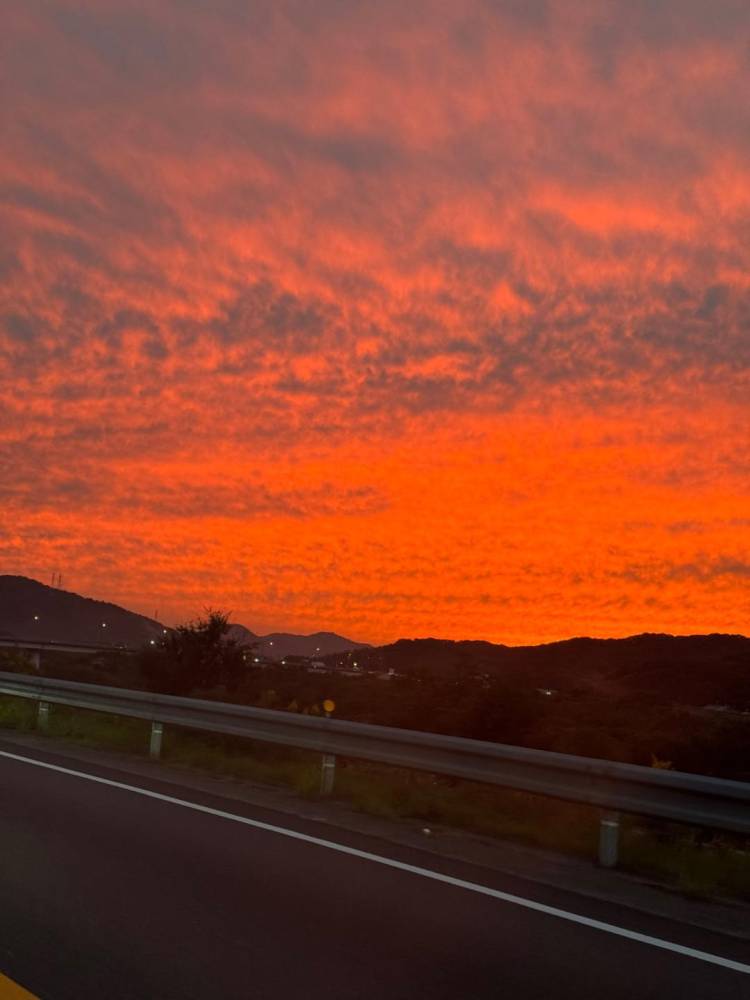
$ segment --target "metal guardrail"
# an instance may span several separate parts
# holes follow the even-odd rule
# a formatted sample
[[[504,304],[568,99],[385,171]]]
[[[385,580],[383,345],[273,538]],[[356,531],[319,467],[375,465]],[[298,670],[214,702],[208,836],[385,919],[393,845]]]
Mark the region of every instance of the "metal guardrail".
[[[481,782],[605,809],[600,830],[599,862],[610,867],[617,861],[618,813],[624,812],[741,834],[750,835],[750,784],[741,782],[461,738],[238,705],[10,673],[0,671],[0,693],[39,701],[39,728],[46,728],[50,703],[148,720],[152,722],[150,755],[159,757],[164,724],[239,736],[313,751],[327,756],[338,755]],[[332,774],[326,773],[326,788],[330,790]]]

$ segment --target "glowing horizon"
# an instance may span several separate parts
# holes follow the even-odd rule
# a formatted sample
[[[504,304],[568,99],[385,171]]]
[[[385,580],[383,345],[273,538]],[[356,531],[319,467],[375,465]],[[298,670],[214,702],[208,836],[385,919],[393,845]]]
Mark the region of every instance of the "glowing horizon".
[[[0,571],[47,579],[60,570],[67,588],[175,623],[215,605],[255,631],[333,631],[373,644],[420,635],[534,644],[565,637],[750,631],[750,13],[745,2],[577,3],[508,0],[359,4],[219,0],[211,6],[160,1],[119,7],[109,2],[11,0],[2,66],[0,181],[0,382]]]

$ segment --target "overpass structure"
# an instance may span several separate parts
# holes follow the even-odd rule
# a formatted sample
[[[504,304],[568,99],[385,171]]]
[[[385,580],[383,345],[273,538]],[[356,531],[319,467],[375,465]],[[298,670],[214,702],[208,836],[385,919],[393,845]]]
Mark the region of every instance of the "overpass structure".
[[[99,644],[76,643],[60,642],[10,637],[0,637],[0,649],[8,649],[21,651],[27,653],[34,667],[38,670],[40,666],[42,651],[85,653],[93,653],[118,651],[127,652],[137,652],[136,648],[121,644],[114,643],[109,645]]]

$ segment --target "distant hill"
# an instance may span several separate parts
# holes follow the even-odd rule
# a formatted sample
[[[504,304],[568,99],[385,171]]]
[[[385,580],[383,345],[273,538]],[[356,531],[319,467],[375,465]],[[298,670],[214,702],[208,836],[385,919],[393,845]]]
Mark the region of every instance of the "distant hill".
[[[390,645],[362,650],[357,658],[362,668],[393,669],[399,673],[463,681],[484,673],[520,688],[556,689],[562,692],[601,696],[615,700],[637,697],[653,702],[701,705],[722,704],[750,707],[750,638],[740,635],[715,634],[682,636],[648,633],[620,639],[577,638],[535,646],[512,647],[481,641],[455,641],[436,639],[402,639]],[[334,656],[327,658],[344,666],[346,657]]]
[[[279,632],[261,636],[236,623],[231,634],[242,642],[253,644],[259,653],[275,660],[291,655],[326,658],[331,663],[346,666],[355,651],[360,668],[384,671],[393,668],[397,673],[467,683],[485,674],[518,689],[551,689],[566,695],[603,698],[613,701],[628,699],[664,704],[713,705],[750,708],[750,637],[721,634],[678,636],[648,633],[621,639],[577,638],[535,646],[512,647],[474,640],[402,639],[390,645],[373,647],[330,632],[297,635]],[[118,606],[57,589],[25,577],[0,574],[0,636],[49,641],[137,647],[162,634],[163,624]]]
[[[232,624],[228,632],[229,637],[243,645],[256,645],[259,638],[255,633],[240,624]]]
[[[232,626],[230,634],[239,641],[254,643],[257,651],[264,656],[275,659],[280,659],[289,655],[311,657],[320,657],[333,654],[340,654],[357,649],[367,649],[371,647],[331,632],[318,632],[308,635],[300,635],[276,632],[261,636],[255,634],[244,626],[237,624]]]
[[[50,642],[63,642],[137,647],[162,634],[163,626],[158,622],[113,604],[83,597],[77,594],[52,587],[22,576],[0,575],[0,637],[35,639]]]
[[[110,603],[95,600],[49,586],[23,576],[0,575],[0,637],[35,639],[51,642],[63,642],[138,647],[161,635],[164,627],[161,623]],[[318,632],[307,636],[282,633],[259,636],[241,624],[232,624],[230,635],[242,643],[255,644],[260,653],[275,659],[288,655],[319,656],[367,647],[334,633]]]

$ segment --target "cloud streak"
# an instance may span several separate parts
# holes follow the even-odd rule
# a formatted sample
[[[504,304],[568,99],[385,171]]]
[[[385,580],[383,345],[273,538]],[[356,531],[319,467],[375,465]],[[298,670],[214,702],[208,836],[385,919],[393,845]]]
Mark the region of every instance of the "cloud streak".
[[[91,4],[78,0],[13,1],[3,42],[0,181],[0,457],[4,470],[0,552],[10,571],[47,573],[64,561],[81,589],[189,615],[197,599],[228,600],[254,626],[337,626],[376,640],[420,632],[530,640],[577,632],[740,627],[747,610],[740,573],[722,573],[721,596],[708,592],[707,530],[727,565],[744,566],[750,543],[742,512],[748,493],[747,405],[750,362],[750,18],[744,3],[586,4],[476,0],[470,4],[302,2]],[[668,584],[657,596],[626,573],[650,551]],[[579,493],[561,515],[559,491],[573,480]],[[701,524],[694,534],[667,530],[667,521]],[[444,596],[430,584],[450,566]]]

